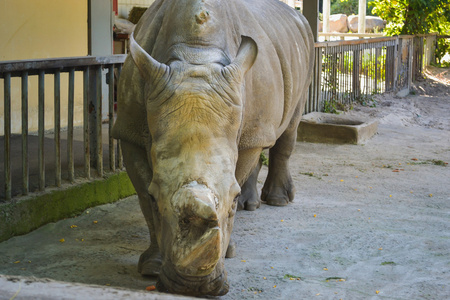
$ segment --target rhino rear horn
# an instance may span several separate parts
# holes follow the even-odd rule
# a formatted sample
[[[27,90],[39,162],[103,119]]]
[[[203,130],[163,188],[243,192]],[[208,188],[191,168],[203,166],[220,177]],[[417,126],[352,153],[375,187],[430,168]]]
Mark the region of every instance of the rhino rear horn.
[[[258,52],[258,48],[256,42],[251,38],[246,36],[242,36],[242,40],[235,59],[228,65],[224,69],[223,75],[229,80],[232,80],[240,83],[243,79],[243,77],[248,70],[252,67],[256,59]]]
[[[167,76],[169,71],[169,67],[163,63],[159,62],[152,57],[135,41],[133,32],[130,37],[130,52],[133,59],[141,74],[146,80],[152,82],[150,83],[156,82],[163,77]]]

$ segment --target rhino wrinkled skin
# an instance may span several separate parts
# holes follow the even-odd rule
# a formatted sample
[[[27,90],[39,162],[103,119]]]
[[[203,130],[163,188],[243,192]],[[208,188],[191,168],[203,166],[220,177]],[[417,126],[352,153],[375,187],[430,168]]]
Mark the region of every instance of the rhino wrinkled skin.
[[[149,228],[151,245],[140,257],[138,269],[144,275],[159,275],[158,290],[189,295],[224,295],[228,290],[224,260],[230,241],[235,212],[239,208],[254,210],[260,205],[256,184],[260,165],[259,159],[262,149],[270,149],[268,175],[262,191],[261,199],[270,205],[284,206],[294,199],[294,188],[288,168],[288,160],[295,144],[296,130],[301,117],[311,76],[314,51],[312,32],[305,18],[295,10],[276,0],[156,0],[143,16],[130,40],[130,54],[125,61],[118,85],[118,115],[113,131],[114,138],[120,139],[127,172],[137,191],[141,208]]]

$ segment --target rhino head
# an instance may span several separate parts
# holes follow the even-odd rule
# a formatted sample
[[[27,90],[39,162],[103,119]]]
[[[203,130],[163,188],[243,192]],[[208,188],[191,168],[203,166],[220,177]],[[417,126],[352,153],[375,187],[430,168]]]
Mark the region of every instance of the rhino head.
[[[163,262],[160,274],[160,283],[170,292],[194,295],[222,295],[229,291],[223,262],[230,239],[240,188],[235,175],[238,156],[238,146],[243,114],[243,89],[244,75],[252,67],[257,55],[256,43],[250,38],[243,37],[235,59],[231,61],[218,49],[211,49],[206,56],[198,51],[207,51],[200,47],[183,45],[179,48],[173,47],[173,54],[167,62],[163,63],[156,60],[149,54],[131,36],[130,43],[130,52],[135,63],[145,81],[145,89],[148,127],[151,137],[151,160],[153,175],[148,191],[151,196],[155,230]],[[194,59],[186,61],[187,56]]]

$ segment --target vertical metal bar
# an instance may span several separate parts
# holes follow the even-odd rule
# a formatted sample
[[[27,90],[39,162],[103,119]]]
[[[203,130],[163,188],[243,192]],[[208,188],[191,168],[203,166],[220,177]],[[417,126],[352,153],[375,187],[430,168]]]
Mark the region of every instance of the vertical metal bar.
[[[121,143],[119,139],[117,142],[117,149],[118,163],[118,167],[119,169],[123,169],[124,165],[123,164],[123,156],[122,154]],[[118,69],[118,78],[120,78],[120,76],[122,69],[122,65],[119,65],[117,69]]]
[[[380,73],[378,69],[378,61],[380,50],[380,48],[376,48],[375,51],[375,61],[374,78],[374,84],[376,93],[379,93],[378,88],[378,74]]]
[[[61,155],[60,134],[61,130],[60,111],[60,71],[56,69],[54,76],[54,133],[55,167],[55,185],[59,188],[61,185]]]
[[[11,73],[6,73],[4,76],[4,137],[4,160],[5,194],[5,199],[10,201],[12,194],[11,196],[12,187],[11,164],[11,146],[10,142],[11,134]]]
[[[342,55],[343,59],[342,72],[344,75],[344,97],[346,102],[349,103],[348,95],[348,78],[347,69],[348,55],[347,48],[348,47],[344,46]]]
[[[308,104],[308,113],[312,112],[314,107],[315,107],[315,103],[317,100],[317,89],[318,81],[317,79],[321,72],[318,68],[319,50],[320,52],[321,48],[315,48],[315,55],[314,59],[315,59],[313,71],[313,75],[312,82],[313,82],[310,100]]]
[[[339,78],[338,82],[339,90],[338,89],[339,95],[340,103],[345,104],[343,91],[344,91],[343,87],[344,81],[343,72],[343,46],[341,45],[339,46],[338,61],[338,70]]]
[[[67,145],[67,149],[68,171],[68,179],[71,184],[74,180],[74,160],[73,141],[73,137],[74,131],[73,133],[74,111],[74,91],[75,71],[73,67],[69,71],[69,78],[68,101],[68,122]]]
[[[89,91],[90,87],[89,82],[89,75],[90,69],[88,66],[83,72],[83,120],[84,154],[84,171],[86,179],[90,179],[90,151],[89,128],[89,111],[90,109],[89,104],[89,100],[90,96]]]
[[[44,146],[44,142],[45,124],[44,119],[45,115],[44,111],[45,105],[45,70],[39,70],[38,97],[38,154],[39,176],[39,190],[44,192],[45,188],[45,165]]]
[[[354,100],[359,97],[359,59],[360,53],[358,49],[355,49],[353,53],[353,61],[352,80],[353,100]]]
[[[350,71],[349,73],[350,62],[351,56],[350,55],[349,46],[346,46],[345,49],[345,59],[346,63],[345,70],[346,77],[345,86],[345,90],[347,102],[351,102],[350,93],[351,93],[350,88]]]
[[[398,85],[399,71],[399,64],[401,60],[399,59],[398,54],[400,52],[401,52],[399,48],[402,44],[401,40],[398,35],[396,39],[396,44],[393,48],[392,50],[393,62],[392,61],[393,68],[392,75],[393,73],[392,80],[392,90],[396,90]]]
[[[321,107],[322,97],[322,72],[323,54],[323,50],[321,47],[318,53],[319,54],[318,61],[318,71],[317,94],[316,111],[322,111],[322,105]]]
[[[95,73],[96,75],[96,93],[97,93],[95,101],[96,101],[96,135],[97,139],[96,144],[97,149],[96,154],[96,161],[98,176],[103,177],[103,160],[102,137],[102,66],[98,66]]]
[[[413,71],[414,53],[414,48],[413,41],[414,43],[414,38],[410,38],[409,41],[408,54],[408,68],[409,68],[408,72],[408,76],[407,87],[409,91],[412,87],[413,75],[415,71],[414,69]]]
[[[365,46],[363,46],[362,57],[361,55],[362,62],[361,64],[363,68],[364,82],[363,94],[367,95],[368,93],[368,71],[367,56],[367,52],[368,52]]]
[[[322,102],[329,99],[329,83],[330,77],[329,58],[329,48],[327,47],[325,47],[324,52],[324,63],[325,67],[324,78],[324,83],[323,87],[324,91],[323,96],[324,94],[324,100],[323,98]]]
[[[115,155],[114,140],[112,136],[112,129],[114,122],[114,65],[110,65],[108,68],[108,72],[109,78],[108,77],[109,87],[109,96],[108,115],[109,121],[108,125],[109,147],[109,158],[110,170],[114,172],[116,168],[115,163]]]
[[[117,149],[118,163],[118,167],[121,171],[124,167],[123,160],[123,156],[121,147],[121,143],[119,139],[117,142]]]
[[[28,72],[24,71],[22,74],[21,84],[22,92],[21,98],[22,102],[21,107],[22,105],[22,179],[23,177],[22,186],[22,194],[27,196],[29,189],[29,168],[28,145]]]
[[[396,46],[390,46],[386,48],[386,52],[385,69],[385,91],[392,91],[392,83],[394,59],[392,48]]]

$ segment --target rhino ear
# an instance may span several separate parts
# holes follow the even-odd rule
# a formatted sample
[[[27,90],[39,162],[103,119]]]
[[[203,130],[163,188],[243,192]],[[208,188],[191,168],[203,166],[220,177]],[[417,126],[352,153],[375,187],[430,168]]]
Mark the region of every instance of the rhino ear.
[[[132,57],[142,76],[148,81],[152,83],[163,77],[167,76],[169,71],[169,66],[159,62],[152,57],[134,40],[134,31],[130,37],[130,52]]]
[[[256,59],[258,52],[258,48],[256,42],[251,38],[246,36],[242,36],[242,40],[235,59],[228,66],[224,67],[224,76],[228,79],[233,79],[238,82],[242,82],[243,78],[245,74],[253,65]]]

